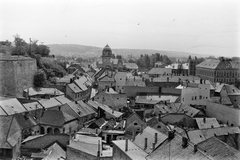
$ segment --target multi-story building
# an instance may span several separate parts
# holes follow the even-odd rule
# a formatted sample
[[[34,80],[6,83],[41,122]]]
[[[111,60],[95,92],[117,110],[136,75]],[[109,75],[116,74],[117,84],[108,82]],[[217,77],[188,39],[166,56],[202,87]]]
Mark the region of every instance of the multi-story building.
[[[212,82],[229,83],[235,83],[236,80],[240,78],[240,64],[239,62],[231,61],[230,59],[226,59],[223,58],[219,59],[208,59],[201,63],[196,66],[196,75],[203,79],[207,79],[211,81]]]

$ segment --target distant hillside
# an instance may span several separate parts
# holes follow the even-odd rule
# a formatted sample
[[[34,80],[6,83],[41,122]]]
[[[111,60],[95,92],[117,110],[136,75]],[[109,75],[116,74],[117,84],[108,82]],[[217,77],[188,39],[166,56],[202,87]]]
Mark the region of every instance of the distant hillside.
[[[102,50],[103,48],[92,46],[79,45],[71,44],[51,44],[47,46],[51,47],[50,48],[51,53],[50,54],[66,56],[71,56],[90,57],[100,57],[102,53]],[[129,56],[127,55],[131,55],[134,57],[138,57],[142,54],[150,54],[159,53],[165,55],[166,55],[169,57],[188,57],[189,55],[193,56],[202,57],[203,55],[196,54],[184,52],[170,51],[161,50],[141,49],[118,49],[112,48],[112,52],[113,51],[115,55],[121,55],[125,57]]]

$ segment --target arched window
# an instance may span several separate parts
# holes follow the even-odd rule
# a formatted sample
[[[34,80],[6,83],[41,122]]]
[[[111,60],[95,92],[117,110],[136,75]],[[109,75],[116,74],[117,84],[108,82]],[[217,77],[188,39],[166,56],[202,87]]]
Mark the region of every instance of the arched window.
[[[53,132],[52,128],[50,126],[48,129],[47,127],[47,132],[48,134],[52,134]]]
[[[59,134],[60,132],[61,131],[57,128],[54,129],[54,134]]]

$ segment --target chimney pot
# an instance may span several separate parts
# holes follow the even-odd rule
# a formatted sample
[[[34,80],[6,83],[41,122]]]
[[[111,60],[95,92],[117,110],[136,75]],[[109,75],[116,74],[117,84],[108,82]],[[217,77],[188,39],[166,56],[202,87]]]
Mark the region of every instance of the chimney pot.
[[[128,139],[126,139],[125,142],[125,150],[127,153],[128,149]]]

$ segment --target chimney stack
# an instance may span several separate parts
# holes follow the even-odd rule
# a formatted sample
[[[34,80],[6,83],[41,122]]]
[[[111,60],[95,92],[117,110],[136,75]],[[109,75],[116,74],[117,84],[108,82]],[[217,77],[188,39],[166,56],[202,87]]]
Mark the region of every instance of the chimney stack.
[[[205,124],[206,122],[206,118],[204,116],[203,121]]]
[[[98,146],[97,157],[100,157],[100,140],[98,140]]]
[[[147,148],[147,143],[148,139],[146,138],[145,137],[144,149],[145,151]]]
[[[170,140],[174,138],[174,131],[168,131],[168,140]]]
[[[155,143],[152,143],[152,149],[154,152],[155,148]]]
[[[125,152],[129,151],[128,150],[128,139],[126,139],[125,142]]]
[[[194,153],[198,152],[197,151],[197,144],[194,144]]]
[[[188,139],[186,137],[182,137],[182,147],[185,148],[188,146]]]
[[[133,131],[132,136],[132,141],[136,140],[135,139],[135,133],[136,135],[135,131]]]
[[[158,133],[155,133],[155,142],[153,143],[157,144],[157,138],[158,140],[157,136],[158,138]]]

